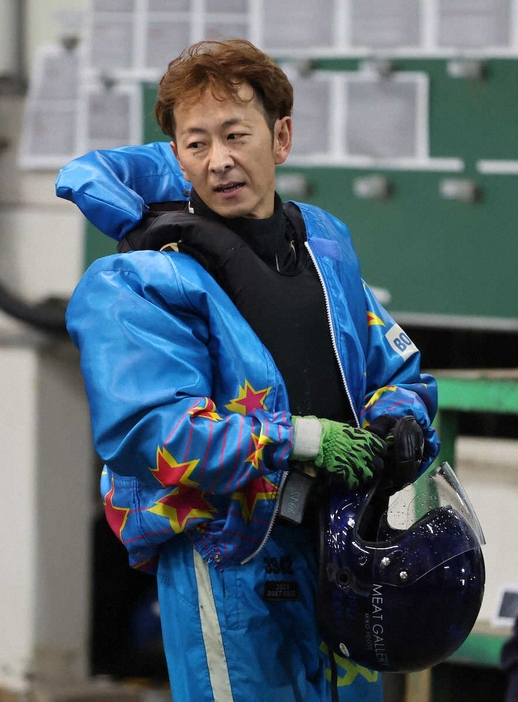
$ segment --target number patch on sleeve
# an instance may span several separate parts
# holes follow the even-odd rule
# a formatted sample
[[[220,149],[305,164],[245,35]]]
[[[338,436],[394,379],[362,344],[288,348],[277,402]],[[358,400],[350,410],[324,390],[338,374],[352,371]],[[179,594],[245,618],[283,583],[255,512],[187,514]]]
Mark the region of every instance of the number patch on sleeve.
[[[405,359],[419,351],[407,334],[402,329],[399,325],[395,324],[385,335],[387,340],[393,349],[396,352]]]

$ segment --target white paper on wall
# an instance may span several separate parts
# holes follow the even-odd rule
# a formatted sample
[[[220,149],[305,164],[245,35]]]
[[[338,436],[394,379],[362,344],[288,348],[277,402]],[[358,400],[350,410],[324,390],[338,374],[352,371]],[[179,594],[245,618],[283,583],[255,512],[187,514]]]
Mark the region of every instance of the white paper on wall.
[[[331,80],[325,78],[318,80],[317,75],[306,78],[296,78],[292,79],[294,90],[293,129],[293,139],[292,156],[305,156],[317,153],[325,154],[329,153],[330,147],[329,139],[331,127],[330,123],[331,117]]]
[[[442,47],[462,48],[466,49],[510,46],[511,40],[511,13],[512,9],[511,0],[438,0],[438,44]]]
[[[148,0],[148,12],[165,12],[169,13],[186,12],[190,10],[191,0]]]
[[[132,13],[136,8],[136,4],[137,0],[92,0],[91,9],[95,12],[119,12]]]
[[[170,16],[150,15],[145,32],[145,67],[156,71],[158,75],[162,75],[165,71],[169,62],[173,59],[192,43],[191,28],[189,17],[183,14],[176,17]]]
[[[364,81],[349,80],[347,86],[345,134],[346,153],[352,156],[366,156],[380,159],[407,158],[417,158],[417,85],[409,81],[401,82],[390,80]]]
[[[79,52],[75,50],[68,51],[61,46],[42,46],[35,52],[35,60],[28,92],[20,145],[20,166],[28,168],[49,168],[61,166],[76,155],[76,133],[79,75]]]
[[[112,71],[124,69],[128,70],[132,68],[135,54],[134,26],[132,13],[96,13],[90,18],[89,31],[86,36],[88,63],[90,68],[100,70]]]
[[[418,47],[421,39],[421,0],[351,0],[350,9],[350,29],[351,45],[355,47],[387,48],[404,46],[411,47]]]
[[[263,36],[262,47],[265,51],[270,52],[281,49],[284,53],[291,49],[308,49],[316,47],[331,47],[334,43],[334,14],[335,4],[334,0],[321,0],[317,3],[312,0],[299,0],[295,2],[291,0],[263,0],[262,7]]]
[[[50,166],[53,164],[62,165],[75,155],[75,142],[77,113],[75,107],[69,104],[62,104],[56,102],[45,105],[40,104],[39,109],[29,111],[27,115],[25,147],[26,157],[26,165],[40,166],[44,162]]]
[[[77,100],[79,81],[79,53],[73,49],[69,51],[56,47],[47,47],[40,54],[39,60],[41,71],[35,76],[36,80],[33,83],[33,95],[36,100],[64,100],[73,101]]]
[[[219,41],[223,39],[234,38],[249,39],[250,35],[247,21],[221,21],[207,20],[205,24],[205,38],[209,40],[215,40]]]
[[[205,11],[209,13],[248,13],[248,0],[205,0]]]
[[[81,153],[97,149],[106,149],[139,143],[141,139],[141,121],[140,90],[137,85],[119,85],[108,88],[101,86],[88,86],[81,97],[82,108],[79,114],[79,128],[80,140],[79,149]]]

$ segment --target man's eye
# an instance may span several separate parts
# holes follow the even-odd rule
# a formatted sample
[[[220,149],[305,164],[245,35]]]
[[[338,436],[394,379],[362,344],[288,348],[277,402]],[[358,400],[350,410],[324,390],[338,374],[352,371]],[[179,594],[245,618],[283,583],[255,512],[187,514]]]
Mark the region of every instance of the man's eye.
[[[188,144],[187,148],[190,149],[195,150],[200,148],[201,146],[201,142],[196,141]]]
[[[246,134],[244,133],[230,133],[227,138],[230,140],[235,140],[240,139],[246,136]]]

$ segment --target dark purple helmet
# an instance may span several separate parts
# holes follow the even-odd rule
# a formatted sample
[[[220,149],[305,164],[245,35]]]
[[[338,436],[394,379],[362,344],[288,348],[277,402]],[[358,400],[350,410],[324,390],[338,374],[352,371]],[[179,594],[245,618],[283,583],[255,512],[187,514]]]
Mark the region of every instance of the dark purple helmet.
[[[484,539],[480,525],[463,488],[449,465],[445,463],[428,471],[414,483],[390,498],[376,485],[365,492],[348,492],[334,485],[322,518],[317,614],[322,636],[333,651],[371,669],[390,672],[408,672],[428,668],[446,659],[462,644],[473,627],[481,606],[485,579],[484,563],[481,549]]]

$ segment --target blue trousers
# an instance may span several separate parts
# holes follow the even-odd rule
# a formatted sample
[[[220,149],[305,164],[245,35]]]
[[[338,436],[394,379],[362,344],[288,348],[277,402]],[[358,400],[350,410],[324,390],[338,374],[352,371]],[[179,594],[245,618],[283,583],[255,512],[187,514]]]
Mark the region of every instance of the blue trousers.
[[[159,602],[164,644],[174,702],[330,702],[334,699],[344,702],[383,702],[381,675],[335,655],[338,697],[333,698],[331,690],[331,665],[328,651],[318,633],[315,618],[316,563],[308,534],[302,527],[277,525],[262,551],[249,563],[219,571],[208,565],[194,549],[185,534],[172,539],[161,556],[158,573]]]

